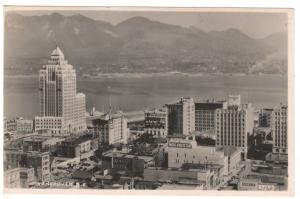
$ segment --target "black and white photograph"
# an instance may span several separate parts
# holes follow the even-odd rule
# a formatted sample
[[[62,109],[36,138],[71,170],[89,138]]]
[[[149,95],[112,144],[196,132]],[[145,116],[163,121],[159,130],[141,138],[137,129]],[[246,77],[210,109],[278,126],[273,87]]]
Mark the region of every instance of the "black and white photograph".
[[[154,191],[178,190],[206,192],[210,191],[247,193],[252,192],[282,193],[289,192],[293,186],[293,144],[294,130],[290,125],[294,121],[290,112],[293,107],[293,63],[291,59],[293,52],[293,9],[202,8],[70,7],[46,7],[4,6],[3,95],[3,170],[4,187],[6,191],[50,190],[97,190],[97,194],[107,190]]]

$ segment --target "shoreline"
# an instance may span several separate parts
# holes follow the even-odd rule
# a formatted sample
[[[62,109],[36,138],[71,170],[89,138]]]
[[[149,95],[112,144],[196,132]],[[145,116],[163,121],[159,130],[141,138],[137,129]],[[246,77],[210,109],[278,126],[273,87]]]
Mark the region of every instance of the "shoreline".
[[[174,72],[165,72],[163,73],[103,73],[99,74],[96,76],[87,75],[85,74],[78,76],[78,79],[88,79],[109,78],[138,78],[157,77],[203,77],[224,76],[230,76],[234,77],[253,76],[287,76],[287,74],[255,74],[235,73],[194,73]],[[4,78],[37,78],[38,74],[34,75],[3,75]]]

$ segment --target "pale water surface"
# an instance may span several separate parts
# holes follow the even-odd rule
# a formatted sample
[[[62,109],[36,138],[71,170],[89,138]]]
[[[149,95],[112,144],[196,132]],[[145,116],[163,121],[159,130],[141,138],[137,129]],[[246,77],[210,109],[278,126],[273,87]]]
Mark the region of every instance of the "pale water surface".
[[[287,103],[287,77],[278,75],[236,76],[222,75],[216,76],[176,76],[130,78],[126,77],[108,78],[77,78],[77,90],[86,94],[87,108],[91,110],[92,106],[101,111],[108,108],[109,100],[110,95],[112,105],[126,112],[131,111],[143,110],[148,108],[159,107],[167,103],[172,102],[183,96],[190,96],[195,98],[208,99],[206,98],[225,99],[228,94],[242,94],[242,102],[252,102],[257,108],[262,107],[271,107],[280,103]],[[38,94],[38,77],[4,77],[4,116],[10,118],[20,116],[28,118],[32,118],[39,113]]]

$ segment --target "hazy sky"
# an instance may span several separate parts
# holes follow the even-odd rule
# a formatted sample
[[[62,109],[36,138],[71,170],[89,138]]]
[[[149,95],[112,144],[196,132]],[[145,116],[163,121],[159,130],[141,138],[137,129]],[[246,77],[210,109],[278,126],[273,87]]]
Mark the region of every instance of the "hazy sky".
[[[286,31],[287,14],[283,13],[268,13],[256,12],[258,13],[250,12],[246,13],[220,12],[180,12],[142,11],[99,11],[91,10],[81,11],[77,10],[72,11],[52,10],[46,10],[40,11],[37,10],[33,11],[13,11],[20,14],[27,15],[38,15],[51,14],[53,11],[65,15],[81,14],[94,19],[106,21],[115,24],[119,23],[129,18],[136,16],[143,16],[155,21],[187,27],[194,26],[205,31],[218,30],[224,30],[230,28],[236,28],[248,35],[254,38],[263,38],[273,33]]]

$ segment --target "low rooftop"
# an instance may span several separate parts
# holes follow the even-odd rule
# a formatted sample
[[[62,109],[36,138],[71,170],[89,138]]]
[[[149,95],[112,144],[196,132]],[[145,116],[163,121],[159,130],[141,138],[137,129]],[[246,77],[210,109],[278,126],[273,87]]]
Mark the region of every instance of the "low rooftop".
[[[153,157],[149,156],[141,156],[131,155],[126,153],[122,153],[117,151],[115,152],[111,150],[105,152],[104,151],[103,156],[109,157],[113,157],[112,156],[115,158],[130,158],[128,159],[135,158],[142,159],[146,162],[152,161],[153,159]]]
[[[232,146],[224,146],[220,147],[217,147],[217,151],[224,151],[224,153],[226,156],[230,156],[234,154],[236,152],[241,151],[241,148]]]

